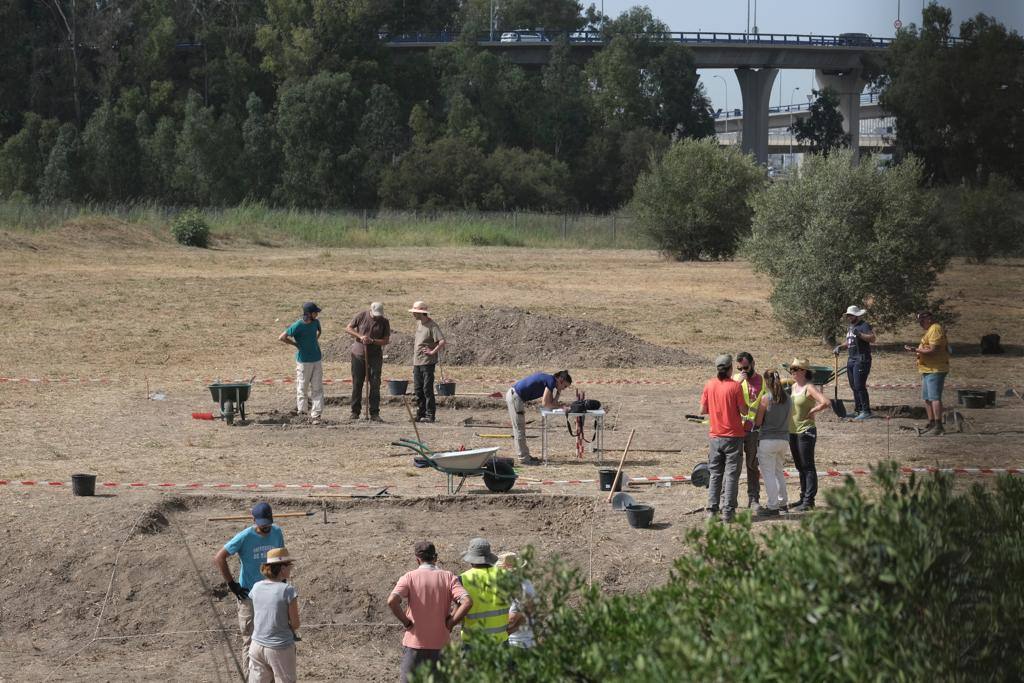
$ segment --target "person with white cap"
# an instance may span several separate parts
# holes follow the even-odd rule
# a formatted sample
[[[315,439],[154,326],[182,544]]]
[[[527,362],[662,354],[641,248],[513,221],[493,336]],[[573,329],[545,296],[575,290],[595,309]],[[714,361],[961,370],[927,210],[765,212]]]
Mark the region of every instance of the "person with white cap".
[[[460,580],[472,600],[472,605],[465,617],[462,633],[464,642],[471,643],[490,638],[502,643],[507,642],[509,637],[508,629],[511,601],[502,584],[506,570],[494,566],[498,558],[491,550],[490,542],[482,538],[475,538],[470,541],[469,547],[462,559],[473,567],[460,575]]]
[[[250,592],[254,614],[254,625],[249,657],[248,683],[294,683],[297,679],[296,654],[297,630],[301,624],[296,589],[288,581],[294,559],[285,547],[270,550],[260,568],[263,579],[254,584]]]
[[[322,352],[318,341],[322,332],[321,324],[317,317],[321,309],[315,302],[305,302],[302,307],[302,318],[297,320],[278,336],[280,342],[297,347],[296,358],[296,390],[297,410],[300,414],[306,412],[308,398],[311,404],[309,414],[314,421],[319,421],[322,414],[324,401],[323,388]]]
[[[434,422],[436,414],[436,400],[434,390],[434,375],[439,356],[446,344],[444,336],[436,322],[430,316],[428,307],[425,301],[416,301],[409,311],[417,321],[414,337],[413,352],[413,368],[414,390],[417,406],[417,422]]]
[[[872,365],[871,345],[877,340],[871,325],[863,318],[867,311],[856,305],[850,305],[845,314],[848,327],[845,341],[834,348],[833,352],[837,357],[844,348],[848,349],[847,376],[854,397],[855,409],[855,420],[864,420],[872,417],[867,386],[867,380]]]
[[[261,579],[260,569],[269,551],[285,546],[282,529],[273,523],[272,507],[268,503],[260,501],[251,510],[253,523],[228,541],[214,556],[214,564],[219,570],[228,588],[237,597],[237,619],[243,639],[242,660],[242,669],[247,672],[249,668],[249,654],[254,624],[253,602],[250,597],[251,588]],[[238,582],[234,580],[227,562],[228,556],[238,554],[240,568]]]
[[[373,302],[368,309],[356,314],[346,328],[346,333],[355,339],[350,349],[351,355],[352,388],[351,399],[351,419],[359,419],[362,409],[362,396],[364,381],[369,380],[369,402],[368,409],[370,420],[380,422],[380,390],[383,361],[383,349],[390,341],[391,330],[389,320],[385,317],[383,303]]]
[[[709,519],[717,518],[720,512],[724,522],[733,521],[737,506],[738,482],[743,459],[744,417],[748,410],[741,385],[732,379],[733,357],[728,354],[720,354],[715,361],[717,375],[706,383],[700,399],[700,414],[709,416],[709,447],[708,462],[710,473],[707,515]]]

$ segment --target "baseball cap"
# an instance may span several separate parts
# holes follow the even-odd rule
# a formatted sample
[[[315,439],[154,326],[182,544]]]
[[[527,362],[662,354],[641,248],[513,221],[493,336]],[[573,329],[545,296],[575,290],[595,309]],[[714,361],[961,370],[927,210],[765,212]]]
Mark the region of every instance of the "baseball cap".
[[[251,513],[257,526],[265,526],[273,523],[272,507],[267,502],[259,502],[251,508]]]
[[[309,314],[313,313],[317,313],[321,311],[320,307],[318,307],[316,303],[312,302],[305,302],[302,307],[303,313]]]
[[[376,317],[382,317],[384,314],[384,308],[382,303],[378,302],[373,302],[370,306],[370,310],[371,316]]]
[[[716,358],[715,362],[716,368],[726,368],[732,365],[733,359],[730,354],[721,354]]]

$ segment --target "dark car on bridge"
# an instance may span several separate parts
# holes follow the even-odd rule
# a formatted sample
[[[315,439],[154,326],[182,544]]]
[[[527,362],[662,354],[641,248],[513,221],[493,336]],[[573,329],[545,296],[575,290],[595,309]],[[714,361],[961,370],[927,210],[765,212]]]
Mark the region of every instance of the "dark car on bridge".
[[[841,33],[837,38],[838,45],[861,47],[873,47],[875,44],[874,39],[869,35],[865,33]]]

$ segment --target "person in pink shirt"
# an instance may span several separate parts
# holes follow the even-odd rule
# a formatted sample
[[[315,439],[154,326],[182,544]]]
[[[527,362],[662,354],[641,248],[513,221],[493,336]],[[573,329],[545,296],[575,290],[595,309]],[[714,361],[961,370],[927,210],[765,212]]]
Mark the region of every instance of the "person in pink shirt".
[[[732,355],[722,354],[716,358],[716,377],[708,380],[703,390],[700,403],[702,415],[708,415],[710,424],[708,465],[710,473],[707,519],[717,518],[720,510],[724,522],[733,521],[737,505],[738,482],[743,457],[744,417],[748,410],[741,385],[731,378],[733,363]]]
[[[441,651],[449,642],[452,629],[460,623],[472,605],[472,600],[454,573],[436,567],[437,554],[434,544],[428,541],[420,541],[413,547],[418,568],[403,575],[398,581],[387,600],[388,607],[406,629],[402,640],[403,650],[400,672],[400,683],[406,683],[410,674],[422,663],[427,662],[434,668],[440,659]],[[454,612],[450,610],[453,604],[457,606]],[[403,610],[403,601],[407,604]]]

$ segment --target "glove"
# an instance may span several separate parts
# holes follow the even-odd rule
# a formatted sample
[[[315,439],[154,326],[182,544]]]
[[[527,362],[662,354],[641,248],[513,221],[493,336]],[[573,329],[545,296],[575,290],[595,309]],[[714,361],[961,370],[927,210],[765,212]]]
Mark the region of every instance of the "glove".
[[[249,591],[240,586],[241,585],[233,580],[228,582],[228,589],[240,600],[247,600],[249,597]]]
[[[837,345],[833,350],[833,354],[837,356],[840,355],[840,354],[842,350],[842,346],[841,345]]]

